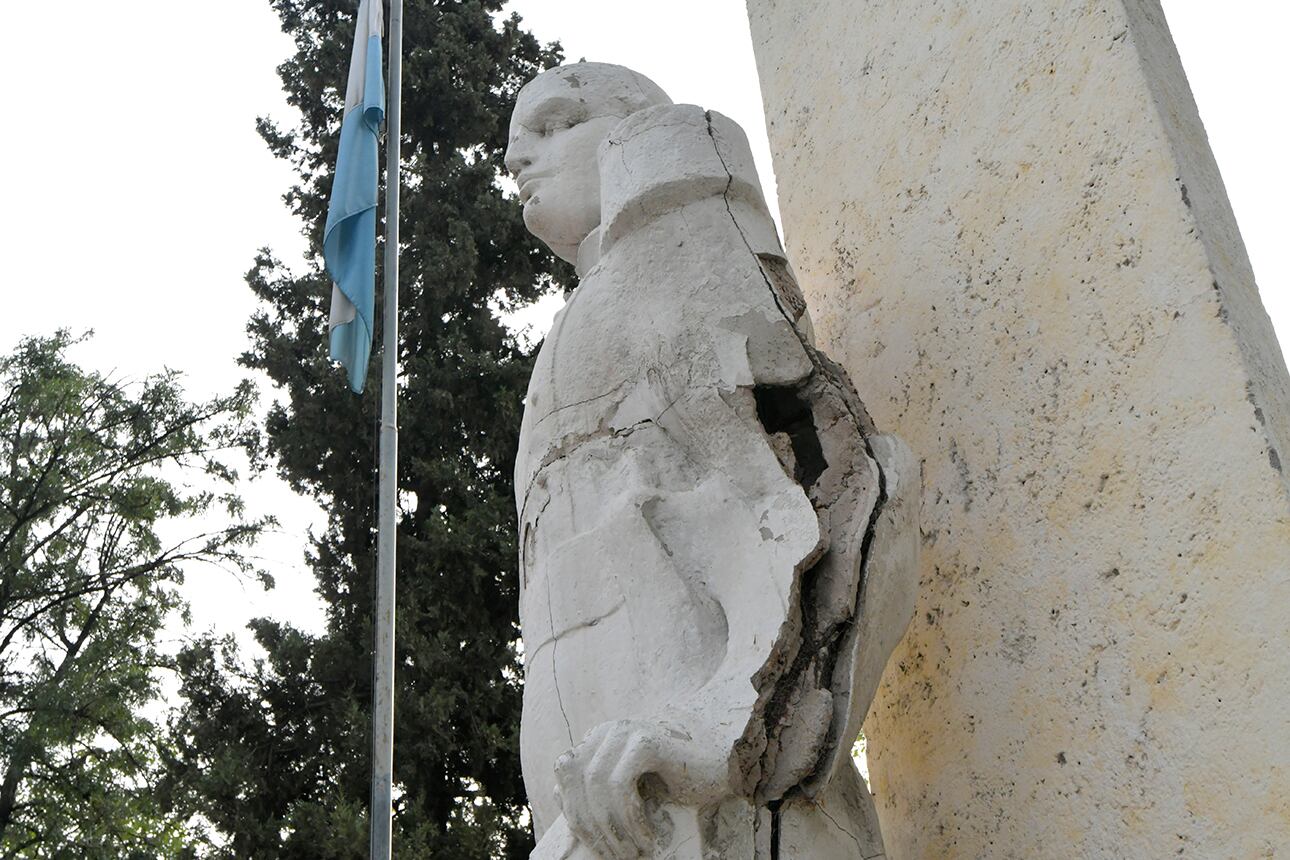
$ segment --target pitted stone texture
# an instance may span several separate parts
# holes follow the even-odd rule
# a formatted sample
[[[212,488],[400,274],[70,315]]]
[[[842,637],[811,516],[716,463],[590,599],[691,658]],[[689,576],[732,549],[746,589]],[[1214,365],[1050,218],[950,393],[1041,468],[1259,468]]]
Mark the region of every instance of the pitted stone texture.
[[[920,607],[866,722],[871,772],[888,851],[894,858],[1273,857],[1290,847],[1290,623],[1290,506],[1281,467],[1290,427],[1285,369],[1158,2],[990,0],[748,0],[790,255],[812,309],[820,345],[846,367],[878,424],[902,435],[923,459],[926,479]]]
[[[877,435],[844,373],[811,346],[803,302],[779,244],[742,131],[726,117],[688,105],[657,104],[629,114],[608,133],[598,150],[596,182],[579,175],[578,188],[598,187],[600,224],[579,244],[580,284],[558,316],[534,364],[515,468],[521,536],[521,618],[527,651],[521,755],[539,846],[534,858],[632,860],[636,857],[729,860],[850,857],[854,845],[880,846],[872,801],[847,752],[878,675],[912,614],[916,566],[903,550],[917,540],[918,464],[900,441]],[[583,112],[598,117],[591,75],[578,71],[576,93],[559,82],[571,72],[556,69],[521,94],[509,158],[526,193],[529,225],[564,246],[586,209],[550,163],[573,164],[559,137],[586,146],[578,124],[534,137],[548,101],[590,100]],[[796,837],[776,848],[774,810],[782,799]]]

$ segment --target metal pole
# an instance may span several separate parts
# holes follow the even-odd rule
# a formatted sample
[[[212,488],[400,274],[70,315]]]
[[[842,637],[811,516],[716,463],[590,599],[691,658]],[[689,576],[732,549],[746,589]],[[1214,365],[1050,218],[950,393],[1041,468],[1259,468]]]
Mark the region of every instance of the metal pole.
[[[387,116],[386,244],[384,258],[384,308],[382,410],[380,441],[378,555],[378,575],[376,595],[373,712],[373,775],[371,809],[371,860],[390,860],[392,848],[392,803],[394,708],[394,665],[398,435],[397,412],[399,248],[402,30],[402,0],[391,0],[389,28],[389,88]]]

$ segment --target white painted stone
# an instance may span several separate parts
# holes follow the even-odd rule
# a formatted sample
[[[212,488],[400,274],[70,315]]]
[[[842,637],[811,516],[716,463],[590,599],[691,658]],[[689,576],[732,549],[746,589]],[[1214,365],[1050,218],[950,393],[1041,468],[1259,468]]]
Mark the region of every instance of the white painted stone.
[[[925,467],[921,604],[868,718],[869,763],[888,851],[893,858],[1245,858],[1283,856],[1290,845],[1290,507],[1281,463],[1290,435],[1290,383],[1159,4],[1153,0],[869,0],[748,0],[790,255],[811,306],[820,344],[846,367],[878,424],[909,440]]]
[[[507,161],[520,186],[528,228],[579,269],[580,281],[540,350],[528,394],[516,470],[526,677],[521,752],[539,846],[534,858],[761,858],[850,858],[858,844],[875,857],[882,851],[871,798],[848,754],[883,664],[912,616],[916,570],[918,463],[898,439],[876,435],[846,376],[812,347],[801,294],[785,261],[742,131],[727,118],[691,105],[672,105],[653,84],[618,66],[578,64],[547,72],[526,87],[517,103]],[[789,839],[773,850],[771,803],[781,801],[780,822]]]

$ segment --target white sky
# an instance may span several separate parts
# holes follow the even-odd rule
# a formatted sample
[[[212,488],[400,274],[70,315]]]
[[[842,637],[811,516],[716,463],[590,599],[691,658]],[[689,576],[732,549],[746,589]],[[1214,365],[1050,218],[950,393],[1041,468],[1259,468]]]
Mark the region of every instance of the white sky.
[[[0,184],[6,200],[0,213],[0,248],[10,311],[0,316],[0,349],[7,351],[24,335],[93,328],[98,335],[76,357],[91,367],[140,377],[165,365],[183,371],[195,396],[227,391],[244,375],[234,362],[247,343],[244,326],[255,304],[242,279],[258,246],[269,245],[286,261],[299,261],[304,241],[280,198],[291,181],[290,169],[272,158],[253,129],[257,114],[292,122],[274,69],[292,50],[266,0],[223,0],[215,5],[187,0],[138,0],[126,5],[95,0],[7,4],[0,33],[0,72],[11,96],[0,144]],[[1283,214],[1290,187],[1285,151],[1287,87],[1284,36],[1290,29],[1290,4],[1265,0],[1163,0],[1252,259],[1264,300],[1284,342],[1290,335]],[[769,192],[773,181],[743,0],[511,0],[539,38],[562,41],[568,58],[621,62],[652,77],[677,100],[721,110],[749,132]],[[280,582],[269,595],[217,573],[194,571],[187,588],[197,625],[233,633],[256,615],[271,615],[317,629],[321,618],[303,560],[304,530],[319,514],[270,477],[243,489],[253,510],[277,512],[285,529],[260,550]]]

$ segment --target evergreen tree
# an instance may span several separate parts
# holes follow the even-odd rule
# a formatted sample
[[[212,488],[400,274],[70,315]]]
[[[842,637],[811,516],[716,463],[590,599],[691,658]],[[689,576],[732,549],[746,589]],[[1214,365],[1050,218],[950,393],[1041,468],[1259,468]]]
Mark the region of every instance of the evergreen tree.
[[[518,760],[520,681],[512,471],[531,354],[500,321],[497,313],[523,306],[566,280],[569,272],[526,233],[517,201],[499,185],[510,110],[522,83],[560,60],[559,46],[541,46],[514,17],[501,18],[501,0],[406,0],[402,160],[403,170],[400,439],[395,780],[396,857],[478,858],[527,857],[532,845]],[[278,621],[259,620],[253,628],[268,657],[245,668],[229,642],[203,641],[182,655],[184,707],[173,728],[180,751],[165,789],[170,802],[210,823],[229,852],[240,857],[365,857],[370,761],[371,652],[376,532],[376,446],[381,355],[374,354],[365,395],[356,398],[327,358],[326,327],[330,286],[321,264],[321,244],[353,30],[355,0],[271,0],[297,51],[279,70],[290,102],[302,112],[300,127],[288,130],[262,119],[258,130],[277,156],[292,161],[300,178],[286,200],[305,225],[312,256],[311,271],[295,275],[263,251],[247,279],[263,305],[250,324],[254,347],[241,361],[277,383],[281,398],[268,414],[264,458],[299,492],[316,498],[328,513],[326,531],[312,538],[309,560],[327,607],[326,633],[315,638]]]

